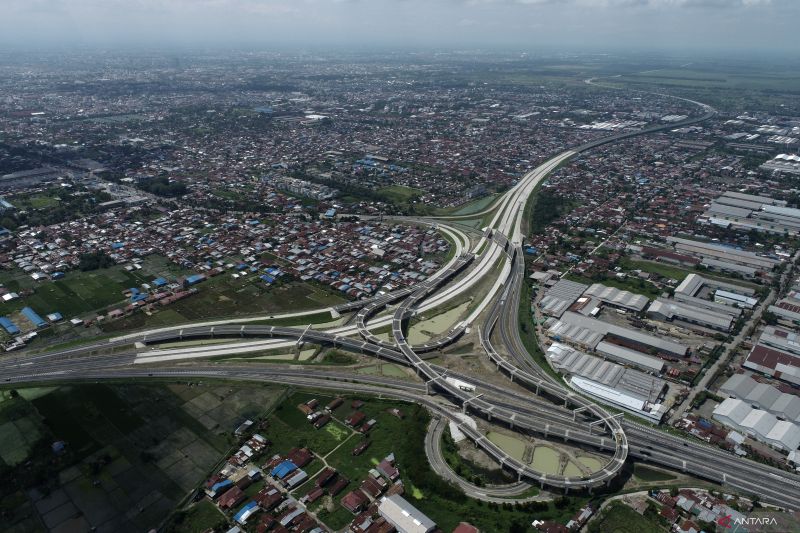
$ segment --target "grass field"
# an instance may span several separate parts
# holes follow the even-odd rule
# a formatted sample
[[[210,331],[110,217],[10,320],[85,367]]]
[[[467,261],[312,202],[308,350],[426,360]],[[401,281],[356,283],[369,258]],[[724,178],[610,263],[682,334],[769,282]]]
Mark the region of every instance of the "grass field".
[[[453,208],[445,208],[438,210],[437,214],[442,215],[451,215],[455,216],[470,215],[481,211],[491,206],[492,204],[498,196],[497,194],[491,194],[478,199],[474,200]]]
[[[224,274],[197,285],[198,293],[164,308],[158,308],[150,315],[140,312],[119,320],[103,323],[100,327],[105,332],[114,333],[147,327],[167,326],[189,321],[227,317],[269,314],[330,306],[345,302],[345,298],[338,292],[322,286],[297,282],[289,282],[276,286],[267,286],[255,275],[234,279],[229,275]],[[18,312],[24,307],[29,306],[42,316],[58,311],[67,319],[75,317],[87,319],[127,304],[124,290],[150,282],[158,276],[173,280],[189,273],[159,256],[148,256],[142,260],[143,269],[128,271],[119,266],[87,272],[69,271],[62,280],[37,282],[20,270],[0,271],[0,284],[12,291],[33,291],[24,297],[0,304],[0,315],[8,316],[25,332],[34,326]],[[87,330],[72,328],[67,322],[40,332],[39,345],[48,337],[51,342],[80,342],[80,337],[92,336],[98,329]],[[314,321],[326,322],[331,320],[327,312],[310,318]]]
[[[377,192],[389,201],[396,204],[406,204],[415,197],[424,193],[426,191],[400,185],[393,185],[378,189]]]
[[[122,319],[103,324],[101,328],[107,332],[119,332],[148,327],[165,326],[189,321],[263,314],[276,314],[335,305],[347,301],[338,294],[323,287],[293,281],[277,287],[268,287],[255,276],[248,280],[233,280],[227,276],[223,275],[198,285],[198,293],[171,305],[167,308],[149,315],[138,313]],[[283,322],[308,323],[316,320],[331,321],[330,313],[321,313],[310,317],[282,320],[267,320],[263,322],[278,325],[289,325]]]
[[[596,518],[589,524],[588,529],[589,533],[640,533],[644,532],[653,533],[670,531],[662,523],[648,516],[641,515],[628,506],[620,502],[611,502],[602,512],[600,516]]]
[[[634,467],[634,475],[642,481],[649,482],[669,481],[676,479],[676,476],[660,470],[653,469],[643,465],[635,464]]]
[[[165,531],[171,533],[194,533],[222,526],[219,530],[225,530],[224,526],[227,525],[227,519],[213,503],[204,499],[194,505],[190,508],[175,514],[169,524],[166,526]]]
[[[656,274],[668,279],[673,279],[680,282],[693,271],[666,264],[653,262],[627,259],[623,259],[620,264],[624,269],[631,270],[640,270],[651,273]]]

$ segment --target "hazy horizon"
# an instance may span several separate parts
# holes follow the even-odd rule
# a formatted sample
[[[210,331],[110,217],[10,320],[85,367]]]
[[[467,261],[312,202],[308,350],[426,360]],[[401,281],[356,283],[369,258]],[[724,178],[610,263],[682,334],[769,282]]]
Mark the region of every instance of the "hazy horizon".
[[[237,46],[246,45],[384,47],[420,47],[553,48],[590,49],[705,50],[715,52],[797,52],[796,23],[800,14],[800,2],[791,0],[303,0],[5,0],[0,21],[0,45],[13,48],[92,45],[161,46]]]

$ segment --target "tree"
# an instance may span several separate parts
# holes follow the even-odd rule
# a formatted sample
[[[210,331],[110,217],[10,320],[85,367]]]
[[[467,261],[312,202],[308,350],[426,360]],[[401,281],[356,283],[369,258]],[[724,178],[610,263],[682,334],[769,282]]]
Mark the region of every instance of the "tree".
[[[82,271],[88,271],[111,267],[115,264],[114,260],[103,251],[98,251],[91,253],[81,254],[79,258],[79,269]]]

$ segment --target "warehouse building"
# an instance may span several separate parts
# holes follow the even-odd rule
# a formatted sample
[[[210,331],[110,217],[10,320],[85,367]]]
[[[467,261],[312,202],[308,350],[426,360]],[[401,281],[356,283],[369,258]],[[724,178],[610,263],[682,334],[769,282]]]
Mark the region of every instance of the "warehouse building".
[[[706,260],[711,260],[719,268],[725,265],[740,265],[764,272],[770,272],[779,264],[780,260],[716,243],[698,241],[671,236],[666,239],[674,247],[677,252],[693,255],[701,259],[701,264],[712,267]]]
[[[593,349],[603,340],[621,346],[646,354],[653,354],[666,358],[685,358],[688,354],[688,348],[682,344],[627,328],[584,316],[568,311],[552,326],[548,330],[547,335],[556,340],[563,340]]]
[[[732,292],[719,289],[717,289],[714,294],[714,302],[734,306],[745,309],[752,309],[757,305],[758,301],[757,299]]]
[[[718,313],[707,309],[699,309],[688,304],[676,301],[659,298],[651,304],[647,311],[647,315],[661,321],[678,322],[682,322],[689,326],[695,325],[720,331],[727,332],[731,330],[733,323],[733,319],[730,315]]]
[[[546,333],[551,338],[559,342],[566,342],[588,350],[594,350],[603,338],[604,334],[592,328],[583,326],[579,323],[571,322],[564,320],[559,320],[550,326]]]
[[[800,175],[800,156],[793,154],[779,154],[772,159],[764,163],[760,167],[761,169],[772,172],[779,172]]]
[[[436,530],[436,523],[420,511],[400,495],[395,494],[383,497],[378,507],[378,512],[384,519],[395,527],[399,533],[427,533]]]
[[[740,316],[742,312],[740,308],[726,301],[712,301],[700,296],[707,296],[711,290],[722,291],[726,294],[731,293],[745,297],[751,297],[756,293],[753,289],[713,279],[708,279],[694,273],[688,275],[675,289],[673,299],[692,307],[697,307],[717,313],[726,314],[736,318]]]
[[[555,369],[569,377],[569,382],[572,387],[598,399],[604,403],[610,404],[652,421],[659,422],[666,411],[666,407],[660,402],[668,390],[666,382],[653,376],[582,352],[562,344],[554,343],[548,350],[546,355]]]
[[[649,300],[646,296],[604,285],[599,283],[595,283],[586,290],[584,295],[591,296],[612,307],[638,312],[642,312],[649,302]]]
[[[704,218],[710,223],[745,231],[757,231],[775,234],[782,234],[797,235],[800,230],[800,210],[786,207],[786,202],[762,196],[746,195],[739,193],[726,193],[713,201],[704,214]]]
[[[48,167],[42,167],[36,169],[20,171],[0,176],[0,188],[5,190],[18,189],[41,184],[47,182],[53,181],[60,176],[66,175],[63,171]]]
[[[759,343],[752,348],[743,364],[743,367],[796,385],[800,385],[800,358],[795,354],[771,348]]]
[[[571,306],[575,303],[578,299],[587,289],[588,285],[568,280],[561,279],[550,288],[538,304],[541,309],[543,314],[550,316],[559,317]]]
[[[775,448],[785,451],[792,451],[797,449],[800,444],[800,427],[793,423],[788,421],[777,420],[775,416],[764,410],[752,408],[747,402],[738,399],[728,398],[721,403],[715,408],[712,416],[721,423]]]
[[[754,289],[737,284],[725,282],[717,279],[704,277],[698,274],[693,273],[688,275],[675,289],[675,296],[680,295],[690,297],[703,297],[712,290],[723,290],[747,296],[754,296],[756,293]]]
[[[777,301],[775,304],[768,307],[768,311],[772,313],[778,317],[779,322],[789,325],[796,325],[800,324],[800,298],[794,297],[798,294],[793,292],[788,297]]]
[[[800,422],[800,397],[780,391],[767,383],[760,383],[746,374],[734,374],[719,388],[720,392],[736,399],[745,401],[752,407],[770,412],[778,418],[792,422]]]
[[[601,341],[596,348],[596,352],[606,358],[620,363],[626,365],[636,367],[644,371],[659,374],[664,370],[665,364],[662,359],[644,354],[640,352],[607,342]]]
[[[673,297],[673,300],[695,308],[704,309],[720,314],[725,314],[735,319],[742,315],[742,311],[740,308],[731,306],[723,303],[718,303],[713,301],[695,297],[682,295],[675,293]]]
[[[767,326],[759,337],[759,343],[773,348],[800,356],[800,335],[792,331],[782,328],[774,326]]]

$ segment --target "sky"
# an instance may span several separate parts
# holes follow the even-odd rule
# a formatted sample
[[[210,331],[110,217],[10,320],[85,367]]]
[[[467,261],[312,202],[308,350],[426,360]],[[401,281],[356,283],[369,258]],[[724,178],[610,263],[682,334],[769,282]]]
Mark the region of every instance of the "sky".
[[[800,0],[0,0],[0,46],[82,45],[248,45],[390,47],[485,47],[599,49],[705,49],[725,51],[769,51],[800,52],[797,23],[800,18]]]

